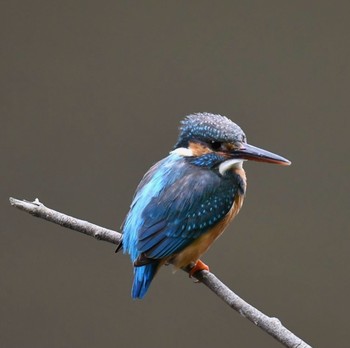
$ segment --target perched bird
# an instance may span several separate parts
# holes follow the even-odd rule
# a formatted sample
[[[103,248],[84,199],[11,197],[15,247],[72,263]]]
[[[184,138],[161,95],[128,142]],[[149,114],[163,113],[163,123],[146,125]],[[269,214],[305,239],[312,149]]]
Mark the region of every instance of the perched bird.
[[[159,268],[165,264],[172,264],[177,268],[185,268],[192,267],[190,274],[209,268],[199,259],[222,233],[241,208],[246,190],[246,176],[242,165],[244,161],[249,160],[286,165],[291,164],[288,160],[280,156],[248,144],[244,133],[240,127],[224,116],[207,113],[197,113],[185,117],[181,124],[179,137],[175,146],[168,156],[157,163],[146,173],[138,186],[129,211],[122,227],[123,236],[122,245],[124,252],[129,253],[134,266],[134,278],[132,290],[132,298],[143,298]]]

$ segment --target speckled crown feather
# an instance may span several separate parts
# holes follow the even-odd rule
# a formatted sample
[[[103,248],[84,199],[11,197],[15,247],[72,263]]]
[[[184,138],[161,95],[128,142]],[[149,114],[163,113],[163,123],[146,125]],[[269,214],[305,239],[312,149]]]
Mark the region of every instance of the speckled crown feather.
[[[174,148],[187,147],[189,140],[193,140],[196,139],[202,141],[239,142],[246,142],[246,137],[242,129],[236,124],[226,117],[218,114],[204,113],[196,113],[186,116],[185,118],[181,123],[180,132],[177,143]]]

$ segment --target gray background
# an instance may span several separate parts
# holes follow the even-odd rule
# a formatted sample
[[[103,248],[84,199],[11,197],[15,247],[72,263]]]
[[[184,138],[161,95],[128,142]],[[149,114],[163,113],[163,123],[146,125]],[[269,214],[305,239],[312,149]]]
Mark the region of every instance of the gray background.
[[[185,2],[147,1],[11,1],[1,2],[0,36],[1,70],[0,89],[1,145],[0,316],[0,347],[280,347],[278,343],[228,307],[201,285],[195,285],[182,271],[173,275],[169,267],[161,270],[144,301],[132,301],[130,297],[132,270],[128,257],[114,254],[114,247],[26,215],[8,206],[8,196],[32,200],[37,197],[48,206],[110,228],[118,229],[126,214],[135,188],[145,171],[155,162],[166,155],[176,141],[178,124],[183,116],[193,112],[208,111],[227,115],[244,129],[250,143],[276,152],[290,159],[294,164],[288,168],[247,162],[248,194],[240,215],[204,258],[213,272],[250,303],[270,315],[279,317],[286,326],[316,347],[346,347],[349,341],[349,181],[349,91],[350,27],[348,2],[334,1],[195,1]]]

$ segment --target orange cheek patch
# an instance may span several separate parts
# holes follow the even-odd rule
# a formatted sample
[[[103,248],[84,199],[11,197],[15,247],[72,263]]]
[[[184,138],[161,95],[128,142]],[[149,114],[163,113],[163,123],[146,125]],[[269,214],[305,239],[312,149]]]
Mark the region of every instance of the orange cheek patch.
[[[225,147],[227,151],[232,151],[236,149],[237,149],[237,145],[236,147],[233,143],[227,143],[226,142]]]
[[[192,152],[194,157],[195,156],[201,156],[205,154],[207,154],[213,152],[213,151],[204,145],[199,143],[190,142],[189,144],[189,148]]]

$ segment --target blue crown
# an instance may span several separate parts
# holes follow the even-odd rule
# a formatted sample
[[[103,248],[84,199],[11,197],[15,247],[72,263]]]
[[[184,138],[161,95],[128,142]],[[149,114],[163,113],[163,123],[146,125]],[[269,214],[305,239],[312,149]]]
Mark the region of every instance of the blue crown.
[[[246,137],[242,129],[236,124],[224,116],[218,114],[204,113],[196,113],[186,116],[185,119],[181,122],[180,133],[177,142],[174,148],[187,147],[190,140],[196,140],[208,142],[210,141],[225,142],[246,142]]]

